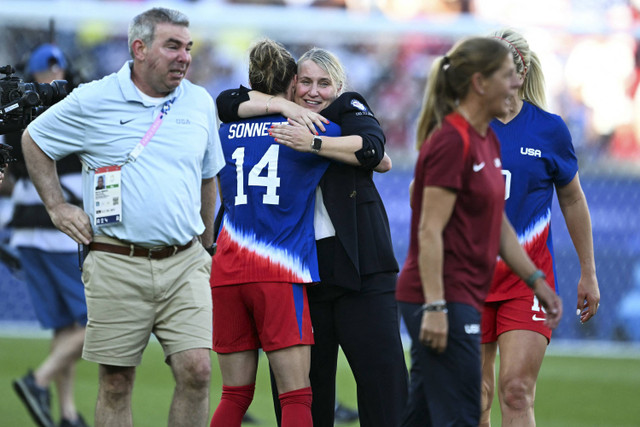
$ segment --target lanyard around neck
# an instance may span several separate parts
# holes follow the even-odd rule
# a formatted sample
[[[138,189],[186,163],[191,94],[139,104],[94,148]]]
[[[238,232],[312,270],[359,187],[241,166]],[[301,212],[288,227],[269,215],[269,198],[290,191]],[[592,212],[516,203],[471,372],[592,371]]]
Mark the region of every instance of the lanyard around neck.
[[[158,129],[162,123],[163,118],[167,115],[175,98],[175,97],[164,103],[159,114],[154,121],[151,126],[142,138],[134,148],[129,155],[125,163],[130,161],[135,162],[141,153],[151,140],[156,133]]]

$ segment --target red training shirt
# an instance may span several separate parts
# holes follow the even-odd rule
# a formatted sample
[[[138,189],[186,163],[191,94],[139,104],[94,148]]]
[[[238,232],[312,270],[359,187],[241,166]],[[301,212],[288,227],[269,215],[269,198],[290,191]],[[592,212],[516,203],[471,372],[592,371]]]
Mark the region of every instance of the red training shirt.
[[[499,141],[492,129],[488,127],[486,136],[482,136],[459,114],[454,112],[445,117],[442,126],[431,135],[421,148],[415,168],[409,252],[397,283],[396,297],[399,301],[424,304],[424,299],[418,266],[418,230],[421,214],[423,190],[427,185],[452,189],[458,194],[452,215],[443,231],[444,262],[443,269],[443,279],[446,302],[468,303],[480,311],[490,286],[499,250],[501,224],[504,207],[504,180],[502,176]]]

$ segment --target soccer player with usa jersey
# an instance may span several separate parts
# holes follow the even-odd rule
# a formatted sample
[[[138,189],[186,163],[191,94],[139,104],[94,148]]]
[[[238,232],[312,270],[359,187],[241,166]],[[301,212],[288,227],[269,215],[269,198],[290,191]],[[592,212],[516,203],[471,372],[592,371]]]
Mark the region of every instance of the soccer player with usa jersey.
[[[268,101],[264,106],[263,116],[222,124],[219,131],[226,164],[219,174],[224,214],[213,261],[211,281],[213,305],[213,349],[217,352],[223,380],[222,398],[212,418],[211,426],[238,427],[253,397],[259,347],[266,352],[278,386],[283,426],[311,426],[310,347],[314,342],[306,290],[306,285],[320,281],[313,223],[316,187],[329,165],[329,160],[311,153],[301,153],[277,143],[270,134],[272,125],[287,121],[283,116],[270,114]],[[249,76],[252,87],[277,97],[290,97],[296,68],[295,60],[281,45],[270,40],[264,40],[255,44],[251,51]],[[331,122],[324,125],[326,135],[340,135],[340,128]]]
[[[561,117],[545,111],[544,82],[539,60],[521,34],[509,29],[495,32],[492,37],[504,44],[511,51],[521,85],[517,96],[512,99],[509,112],[493,120],[491,125],[500,140],[502,153],[502,171],[505,181],[505,210],[522,246],[546,277],[549,286],[557,290],[550,221],[554,188],[581,266],[581,277],[578,283],[577,307],[581,322],[586,322],[596,314],[600,298],[595,268],[590,217],[586,200],[579,181],[577,161],[568,129]],[[498,392],[503,425],[535,426],[534,403],[536,381],[552,331],[545,323],[546,313],[530,289],[499,258],[491,287],[484,307],[482,323],[483,387],[483,410],[481,426],[490,426],[490,414],[495,385],[495,360],[498,348],[500,352],[499,388]]]

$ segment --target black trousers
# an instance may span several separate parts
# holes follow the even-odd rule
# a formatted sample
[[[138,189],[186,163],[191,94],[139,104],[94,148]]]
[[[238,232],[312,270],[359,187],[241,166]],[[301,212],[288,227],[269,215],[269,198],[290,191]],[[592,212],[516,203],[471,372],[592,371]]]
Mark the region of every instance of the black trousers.
[[[477,426],[480,420],[481,390],[480,318],[480,313],[470,305],[455,303],[448,303],[448,315],[449,330],[447,347],[444,353],[437,354],[419,342],[419,336],[423,313],[420,304],[400,302],[399,306],[412,342],[411,349],[411,375],[409,401],[403,418],[402,427],[456,427]]]
[[[333,427],[336,390],[336,374],[339,345],[343,350],[356,380],[358,407],[361,427],[398,427],[407,401],[408,389],[408,377],[399,329],[399,314],[394,293],[395,273],[380,273],[363,277],[362,290],[355,291],[323,283],[308,289],[309,303],[315,342],[311,351],[311,366],[310,377],[313,395],[312,412],[314,427]],[[274,403],[279,420],[279,402],[274,391]]]

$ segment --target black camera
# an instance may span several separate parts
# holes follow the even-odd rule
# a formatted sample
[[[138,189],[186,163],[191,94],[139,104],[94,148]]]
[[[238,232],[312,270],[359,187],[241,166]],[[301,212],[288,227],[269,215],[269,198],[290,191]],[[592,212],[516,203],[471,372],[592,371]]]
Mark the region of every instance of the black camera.
[[[15,131],[23,130],[31,121],[49,107],[62,99],[67,95],[66,80],[54,80],[51,84],[45,83],[25,83],[18,76],[11,76],[16,71],[11,65],[0,67],[0,74],[5,74],[5,77],[0,79],[0,135]]]
[[[0,172],[4,172],[4,166],[9,163],[11,163],[15,161],[15,159],[11,157],[11,156],[10,150],[12,150],[12,146],[0,142]]]

